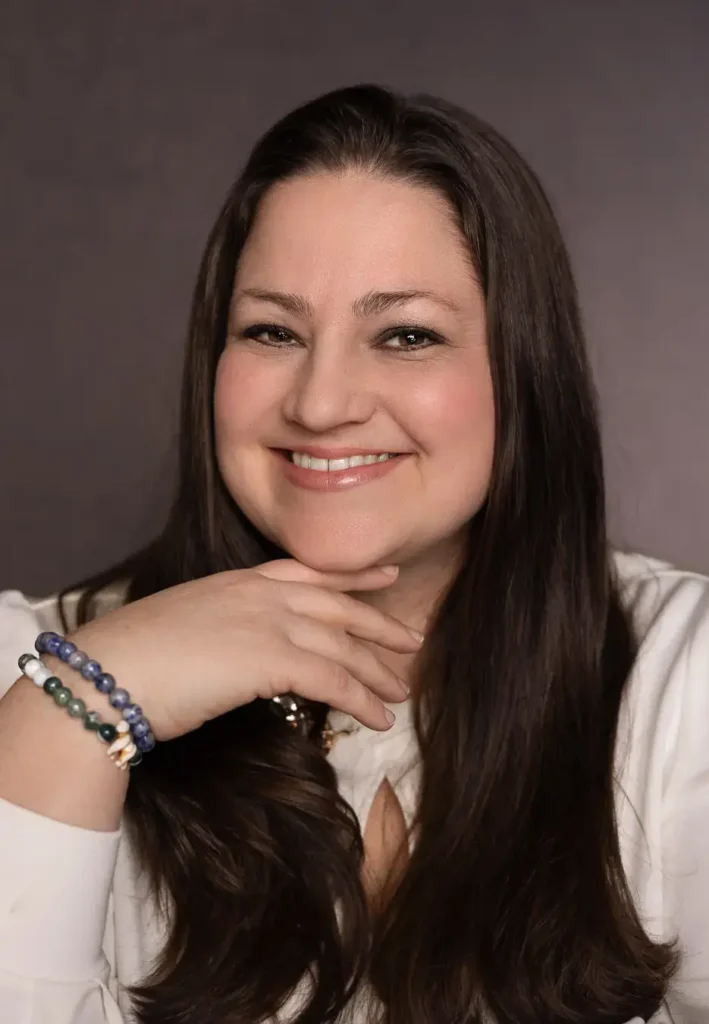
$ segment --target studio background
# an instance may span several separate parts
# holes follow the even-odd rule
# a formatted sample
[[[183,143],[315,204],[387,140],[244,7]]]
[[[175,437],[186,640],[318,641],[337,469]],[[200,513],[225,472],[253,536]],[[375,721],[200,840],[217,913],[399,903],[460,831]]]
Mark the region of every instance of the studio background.
[[[438,94],[465,105],[506,133],[537,170],[559,214],[575,265],[601,401],[612,538],[618,543],[709,572],[709,7],[705,0],[501,0],[465,3],[380,0],[163,0],[65,4],[7,0],[0,15],[0,311],[0,585],[40,596],[114,561],[147,540],[162,520],[172,487],[179,378],[191,291],[206,234],[229,185],[257,135],[292,106],[328,89],[364,81]]]

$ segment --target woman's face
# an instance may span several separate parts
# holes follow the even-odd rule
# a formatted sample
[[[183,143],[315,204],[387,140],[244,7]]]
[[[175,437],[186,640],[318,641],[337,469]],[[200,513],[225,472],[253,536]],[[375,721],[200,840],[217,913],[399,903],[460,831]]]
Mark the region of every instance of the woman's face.
[[[484,504],[490,478],[494,437],[494,411],[483,299],[451,210],[437,193],[399,181],[355,171],[340,174],[323,172],[281,183],[265,196],[240,260],[235,282],[227,343],[218,367],[215,390],[216,447],[221,474],[233,498],[259,530],[301,562],[322,570],[347,570],[388,563],[407,564],[457,550],[467,522]]]

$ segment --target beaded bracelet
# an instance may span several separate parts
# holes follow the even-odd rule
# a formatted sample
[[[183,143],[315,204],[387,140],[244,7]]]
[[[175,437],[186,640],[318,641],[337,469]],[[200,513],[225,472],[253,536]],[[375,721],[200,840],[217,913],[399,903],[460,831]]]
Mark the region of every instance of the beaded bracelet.
[[[137,748],[129,732],[128,722],[122,721],[116,725],[103,721],[98,712],[88,710],[84,701],[74,696],[71,690],[38,658],[31,654],[24,654],[18,659],[18,664],[23,674],[54,699],[57,705],[66,709],[70,717],[81,720],[88,731],[94,731],[100,740],[110,745],[106,753],[120,769],[137,766],[142,760],[142,754]]]
[[[140,754],[146,754],[154,748],[156,740],[148,720],[144,715],[141,707],[132,702],[129,692],[125,689],[116,687],[116,681],[112,675],[103,672],[101,665],[56,632],[43,632],[36,638],[35,647],[38,652],[54,655],[95,685],[97,691],[107,696],[111,706],[120,711],[124,720],[128,724],[132,740]]]

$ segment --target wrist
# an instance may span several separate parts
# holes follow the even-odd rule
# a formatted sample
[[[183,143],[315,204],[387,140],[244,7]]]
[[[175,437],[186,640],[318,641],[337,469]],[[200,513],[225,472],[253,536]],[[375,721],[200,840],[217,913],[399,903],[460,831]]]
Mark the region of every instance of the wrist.
[[[131,694],[98,659],[100,646],[100,656],[105,659],[108,650],[96,641],[96,631],[87,627],[76,631],[68,639],[53,632],[40,633],[35,644],[37,651],[45,661],[45,669],[37,661],[23,669],[60,704],[65,704],[71,716],[82,715],[87,728],[95,729],[100,737],[111,744],[109,751],[119,768],[136,767],[155,745],[156,739],[142,706],[137,703]],[[85,697],[93,703],[98,699],[100,709],[87,714]],[[46,678],[52,672],[55,678]],[[87,697],[93,688],[93,697]],[[70,687],[77,687],[76,694]],[[20,660],[21,669],[25,659]]]

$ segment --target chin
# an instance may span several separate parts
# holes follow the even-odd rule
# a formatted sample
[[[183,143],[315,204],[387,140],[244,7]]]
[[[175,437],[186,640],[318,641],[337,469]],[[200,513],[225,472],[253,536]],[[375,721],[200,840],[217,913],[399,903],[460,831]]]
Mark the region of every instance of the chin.
[[[395,563],[397,559],[397,551],[392,547],[385,547],[380,544],[325,543],[315,538],[309,542],[294,543],[285,538],[278,543],[295,559],[313,569],[323,572],[356,572],[377,566]]]
[[[394,560],[374,555],[360,555],[354,554],[344,555],[340,552],[329,557],[321,553],[311,552],[301,553],[291,552],[292,557],[311,568],[321,572],[335,573],[344,572],[355,572],[381,565],[389,564]]]

